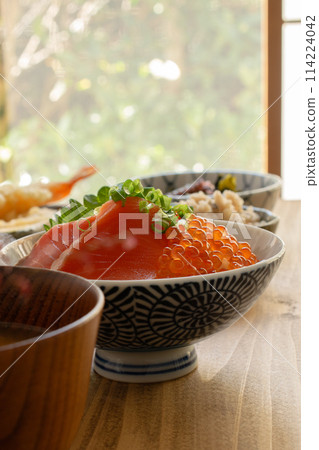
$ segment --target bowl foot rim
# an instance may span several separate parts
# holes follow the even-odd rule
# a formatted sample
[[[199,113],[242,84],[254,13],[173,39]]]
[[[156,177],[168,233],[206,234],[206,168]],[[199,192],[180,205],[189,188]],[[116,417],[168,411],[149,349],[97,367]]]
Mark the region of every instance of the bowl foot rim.
[[[196,350],[194,345],[184,347],[162,350],[140,352],[128,351],[117,351],[100,349],[96,349],[93,367],[95,372],[102,376],[111,380],[132,383],[149,383],[166,381],[175,379],[186,375],[195,369],[198,363]]]

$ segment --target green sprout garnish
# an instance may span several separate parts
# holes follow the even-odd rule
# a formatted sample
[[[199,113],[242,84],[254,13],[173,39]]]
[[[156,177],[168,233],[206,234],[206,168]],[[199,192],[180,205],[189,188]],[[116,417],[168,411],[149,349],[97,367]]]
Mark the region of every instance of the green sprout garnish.
[[[70,199],[69,204],[61,209],[60,214],[56,214],[54,218],[49,220],[49,225],[43,225],[46,231],[58,224],[66,223],[94,215],[104,203],[110,200],[117,201],[121,201],[124,207],[127,197],[137,197],[141,198],[139,205],[140,212],[147,213],[156,205],[159,209],[154,218],[151,226],[154,232],[164,233],[168,228],[176,225],[180,219],[186,218],[193,213],[193,208],[185,204],[178,204],[171,207],[171,198],[163,194],[161,190],[153,187],[143,187],[139,179],[134,180],[128,179],[124,182],[111,187],[107,186],[101,187],[96,195],[85,195],[83,199],[83,204],[74,199]]]

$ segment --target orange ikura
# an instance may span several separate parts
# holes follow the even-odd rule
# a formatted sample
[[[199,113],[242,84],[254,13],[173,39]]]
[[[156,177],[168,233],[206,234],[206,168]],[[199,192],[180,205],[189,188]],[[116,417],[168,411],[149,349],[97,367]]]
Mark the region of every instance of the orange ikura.
[[[227,229],[223,226],[218,226],[204,218],[193,215],[189,220],[187,228],[179,227],[171,227],[165,233],[169,244],[164,249],[163,254],[159,257],[158,266],[157,278],[165,278],[191,276],[202,274],[202,275],[235,269],[254,264],[259,261],[252,251],[250,245],[246,242],[238,242],[236,238],[228,233]]]

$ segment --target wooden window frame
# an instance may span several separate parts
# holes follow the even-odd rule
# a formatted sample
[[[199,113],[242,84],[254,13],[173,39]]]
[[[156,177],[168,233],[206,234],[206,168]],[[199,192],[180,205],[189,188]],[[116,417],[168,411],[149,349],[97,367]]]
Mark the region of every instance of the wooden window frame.
[[[263,48],[264,56],[264,69],[263,73],[264,81],[264,110],[268,110],[265,116],[266,135],[265,144],[265,153],[267,156],[267,162],[266,167],[268,172],[281,175],[282,149],[282,103],[281,99],[282,91],[282,59],[283,55],[282,40],[283,25],[290,23],[301,23],[301,19],[296,19],[288,20],[283,18],[283,0],[264,0],[264,9],[263,13],[264,21],[263,28],[264,44]]]
[[[267,160],[266,167],[268,172],[281,175],[281,121],[282,107],[281,103],[282,81],[282,0],[265,0],[264,10],[263,14],[264,18],[263,32],[264,38],[264,44],[263,48],[264,58],[264,108],[267,112],[265,116],[266,137],[265,142],[265,152],[267,156]]]

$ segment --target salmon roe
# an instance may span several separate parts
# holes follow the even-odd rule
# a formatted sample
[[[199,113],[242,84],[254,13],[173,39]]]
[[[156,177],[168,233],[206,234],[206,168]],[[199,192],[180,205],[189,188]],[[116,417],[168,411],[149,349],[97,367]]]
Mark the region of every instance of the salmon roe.
[[[250,245],[246,242],[238,242],[236,238],[228,233],[227,229],[223,226],[217,226],[203,218],[193,215],[189,220],[187,230],[183,224],[183,228],[176,227],[172,227],[167,230],[165,235],[168,239],[168,243],[158,261],[158,267],[157,278],[161,278],[180,277],[219,272],[235,269],[254,264],[258,261],[257,257],[252,253]]]

